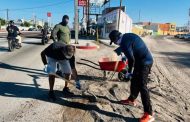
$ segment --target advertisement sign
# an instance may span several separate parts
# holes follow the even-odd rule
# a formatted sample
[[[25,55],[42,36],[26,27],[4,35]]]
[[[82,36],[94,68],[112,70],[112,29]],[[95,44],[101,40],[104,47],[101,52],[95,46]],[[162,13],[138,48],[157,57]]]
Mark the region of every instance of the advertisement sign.
[[[51,12],[48,12],[47,15],[47,17],[51,17]]]
[[[90,6],[102,6],[105,2],[105,0],[90,0]]]
[[[86,4],[87,0],[78,0],[78,6],[86,6]]]

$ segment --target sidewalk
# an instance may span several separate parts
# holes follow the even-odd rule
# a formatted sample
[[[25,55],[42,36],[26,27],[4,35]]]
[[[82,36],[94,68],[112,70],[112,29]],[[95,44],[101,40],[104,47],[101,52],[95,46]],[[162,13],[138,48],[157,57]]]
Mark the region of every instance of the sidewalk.
[[[99,45],[97,41],[89,39],[80,39],[78,40],[79,44],[75,44],[75,39],[71,39],[71,44],[72,44],[76,46],[86,46],[88,44],[91,46],[95,46],[99,47]],[[118,46],[114,44],[110,45],[110,40],[108,39],[99,39],[99,43],[100,43],[106,46],[114,48],[117,48]]]
[[[97,46],[99,45],[95,44],[95,41],[93,40],[84,39],[80,39],[78,40],[79,44],[75,44],[75,39],[71,39],[71,44],[78,46],[86,46],[88,44],[91,46]]]

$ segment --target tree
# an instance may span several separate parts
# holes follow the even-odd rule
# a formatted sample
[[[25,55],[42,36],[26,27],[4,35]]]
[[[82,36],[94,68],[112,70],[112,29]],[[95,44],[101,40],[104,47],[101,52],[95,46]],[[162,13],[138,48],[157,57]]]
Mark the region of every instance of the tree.
[[[28,27],[32,25],[29,23],[30,22],[25,21],[24,20],[23,26]],[[22,26],[22,25],[21,24],[21,26]]]
[[[1,18],[0,19],[0,23],[1,21],[0,25],[4,26],[6,24],[6,20],[5,20]]]
[[[42,26],[38,25],[37,27],[38,29],[42,29]]]
[[[22,23],[19,25],[23,27],[25,25]]]

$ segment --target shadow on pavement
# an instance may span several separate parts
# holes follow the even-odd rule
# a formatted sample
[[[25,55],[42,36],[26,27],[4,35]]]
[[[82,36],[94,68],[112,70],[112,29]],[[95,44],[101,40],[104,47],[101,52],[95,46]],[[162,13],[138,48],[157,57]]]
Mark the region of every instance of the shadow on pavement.
[[[0,46],[0,52],[9,52],[8,47],[6,47]]]
[[[85,80],[90,81],[99,81],[106,80],[102,77],[92,76],[82,75],[78,75],[78,77],[80,80],[84,80],[85,82]]]
[[[43,101],[50,102],[47,98],[48,89],[39,88],[35,88],[33,84],[16,83],[6,82],[0,81],[0,94],[1,96],[10,97],[27,98],[31,98]],[[55,92],[57,99],[55,102],[52,103],[57,104],[64,106],[78,109],[90,111],[95,111],[103,115],[110,117],[115,117],[123,119],[128,122],[138,122],[138,119],[135,118],[125,117],[122,115],[112,112],[105,111],[100,109],[94,104],[87,104],[76,102],[69,101],[65,99],[63,98],[65,98],[62,92],[60,91],[55,91]],[[70,97],[73,99],[76,97],[79,97],[85,99],[89,98],[91,96],[85,95],[74,95]]]
[[[21,67],[8,64],[1,62],[0,63],[0,68],[3,69],[13,70],[22,72],[31,73],[42,75],[46,75],[43,71],[43,70],[36,69],[30,68]]]
[[[27,44],[36,45],[43,46],[41,42],[41,41],[37,42],[23,42],[21,43]]]

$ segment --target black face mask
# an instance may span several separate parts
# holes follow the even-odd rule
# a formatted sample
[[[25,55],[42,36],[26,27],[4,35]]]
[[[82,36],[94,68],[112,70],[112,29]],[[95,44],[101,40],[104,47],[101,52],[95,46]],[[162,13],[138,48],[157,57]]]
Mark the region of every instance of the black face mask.
[[[68,21],[67,20],[63,20],[62,23],[64,25],[68,25]]]

